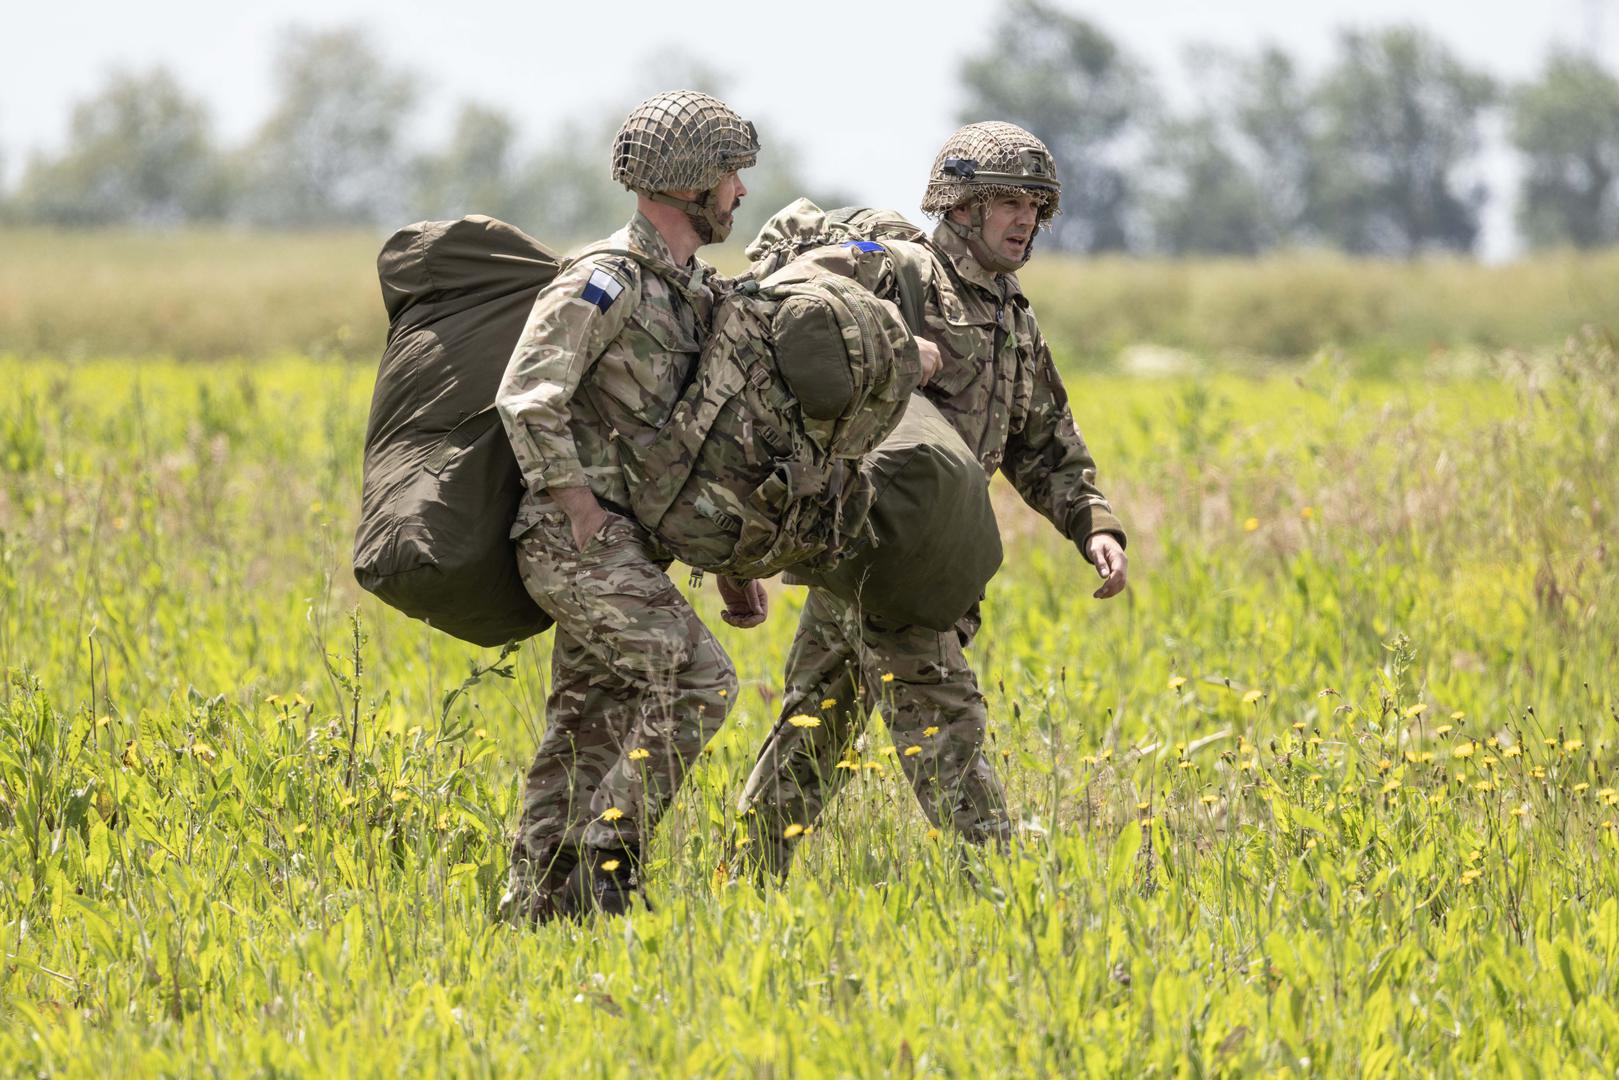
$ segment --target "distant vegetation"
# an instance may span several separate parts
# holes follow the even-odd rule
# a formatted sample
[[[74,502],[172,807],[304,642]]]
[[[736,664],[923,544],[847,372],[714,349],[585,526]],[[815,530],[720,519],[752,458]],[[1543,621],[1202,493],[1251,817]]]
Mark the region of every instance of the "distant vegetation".
[[[1619,79],[1593,53],[1552,52],[1534,78],[1512,85],[1470,66],[1434,35],[1413,25],[1345,30],[1320,70],[1309,70],[1274,44],[1239,52],[1194,46],[1186,63],[1196,105],[1182,110],[1167,105],[1156,74],[1103,27],[1046,0],[1013,0],[1001,7],[990,41],[963,61],[956,90],[963,120],[1003,119],[1022,124],[1049,142],[1066,185],[1052,243],[1070,251],[1241,256],[1306,246],[1397,258],[1475,251],[1485,204],[1514,206],[1520,235],[1532,247],[1598,247],[1619,243]],[[477,211],[528,223],[540,234],[572,240],[592,239],[618,226],[621,193],[607,178],[610,139],[630,101],[659,88],[689,86],[727,96],[725,74],[676,51],[636,59],[630,84],[578,114],[545,146],[525,146],[513,115],[486,103],[463,102],[446,139],[430,147],[409,138],[423,101],[420,75],[392,62],[360,30],[288,30],[271,58],[278,97],[255,131],[235,145],[216,137],[207,104],[164,69],[117,72],[75,108],[60,152],[32,156],[12,191],[0,191],[0,219],[27,225],[164,227],[184,223],[303,229],[370,226]],[[789,131],[769,130],[739,231],[749,233],[769,210],[802,193],[830,206],[849,201],[805,183]],[[1501,131],[1523,174],[1517,190],[1490,190],[1481,166],[1494,129]]]
[[[1396,356],[1406,366],[1430,363],[1435,352],[1556,346],[1584,325],[1619,327],[1619,252],[1548,252],[1501,267],[1454,258],[1401,261],[1356,259],[1328,253],[1271,255],[1261,260],[1077,258],[1047,252],[1038,256],[1023,276],[1043,326],[1061,360],[1069,365],[1134,369],[1251,359],[1298,360],[1324,349],[1341,351],[1363,369],[1380,370]],[[217,230],[85,232],[50,230],[0,231],[0,353],[61,358],[170,356],[194,361],[291,353],[370,360],[379,355],[386,327],[374,271],[380,232],[245,233]],[[742,269],[739,243],[713,250],[723,269]]]

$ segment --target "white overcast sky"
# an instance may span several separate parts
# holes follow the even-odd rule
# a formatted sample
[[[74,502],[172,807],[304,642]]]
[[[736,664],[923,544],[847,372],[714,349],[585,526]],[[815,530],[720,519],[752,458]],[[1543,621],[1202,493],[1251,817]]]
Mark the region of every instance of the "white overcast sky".
[[[428,138],[463,99],[499,105],[520,120],[526,139],[537,143],[571,117],[630,107],[648,56],[673,47],[700,59],[730,78],[732,105],[758,122],[767,151],[773,138],[796,145],[812,178],[869,202],[915,213],[927,165],[958,117],[958,64],[981,49],[999,4],[811,0],[795,4],[658,4],[635,0],[433,0],[155,0],[0,0],[0,153],[12,179],[31,151],[59,146],[73,102],[95,92],[111,69],[164,65],[211,104],[220,135],[233,140],[249,132],[271,107],[271,56],[282,27],[363,26],[389,60],[420,73]],[[1172,100],[1188,93],[1183,54],[1195,42],[1245,49],[1274,41],[1315,69],[1328,59],[1338,27],[1413,22],[1433,30],[1471,64],[1508,79],[1532,76],[1553,44],[1593,49],[1612,62],[1619,53],[1619,0],[1133,0],[1129,3],[1057,0],[1061,6],[1095,20],[1152,68]],[[1500,195],[1488,218],[1486,252],[1499,256],[1511,248],[1510,207]],[[1491,180],[1511,182],[1511,165],[1497,152],[1489,165]]]

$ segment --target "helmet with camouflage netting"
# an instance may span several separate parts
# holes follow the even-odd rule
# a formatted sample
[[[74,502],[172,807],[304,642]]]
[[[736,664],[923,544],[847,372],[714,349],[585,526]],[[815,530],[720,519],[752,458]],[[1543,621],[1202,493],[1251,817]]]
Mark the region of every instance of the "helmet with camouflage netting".
[[[648,194],[680,190],[709,191],[728,173],[752,166],[757,160],[759,144],[754,126],[717,98],[694,90],[676,90],[656,94],[633,108],[614,138],[612,178],[630,190]]]
[[[1058,210],[1060,187],[1054,160],[1045,144],[1031,133],[1011,123],[991,121],[964,125],[948,138],[935,160],[921,208],[927,213],[939,217],[969,199],[1010,193],[1033,194],[1041,199],[1040,222],[1048,221]]]

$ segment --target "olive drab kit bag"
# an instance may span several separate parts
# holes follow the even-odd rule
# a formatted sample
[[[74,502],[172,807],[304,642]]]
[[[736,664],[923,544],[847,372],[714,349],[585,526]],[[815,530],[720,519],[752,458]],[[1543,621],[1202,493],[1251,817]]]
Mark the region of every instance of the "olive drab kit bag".
[[[399,230],[384,244],[377,262],[390,327],[374,390],[365,443],[361,516],[355,539],[354,570],[360,585],[397,609],[473,644],[492,646],[540,633],[553,622],[530,598],[519,577],[510,530],[523,489],[523,478],[492,400],[539,290],[556,276],[560,261],[539,243],[510,225],[479,215],[452,221],[423,222]]]
[[[648,446],[621,441],[619,453],[635,515],[675,557],[696,568],[744,578],[767,578],[794,564],[829,566],[842,548],[863,534],[874,487],[859,463],[894,428],[922,374],[916,343],[896,308],[849,279],[791,262],[767,277],[746,279],[718,305],[693,379],[666,423]]]

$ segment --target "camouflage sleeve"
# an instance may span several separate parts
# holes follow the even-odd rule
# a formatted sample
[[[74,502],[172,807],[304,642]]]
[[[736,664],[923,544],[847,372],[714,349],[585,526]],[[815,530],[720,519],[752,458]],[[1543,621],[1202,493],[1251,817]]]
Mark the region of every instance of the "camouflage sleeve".
[[[506,368],[495,402],[528,488],[583,486],[587,482],[570,427],[570,404],[583,376],[622,330],[637,305],[639,290],[635,272],[618,260],[585,259],[569,267],[537,296],[522,334]]]
[[[1102,492],[1095,485],[1096,465],[1072,418],[1068,398],[1045,341],[1036,328],[1034,335],[1034,366],[1029,404],[1021,426],[1009,434],[1002,471],[1027,503],[1050,519],[1084,554],[1088,538],[1099,532],[1115,533],[1121,544],[1126,542],[1125,530]]]

